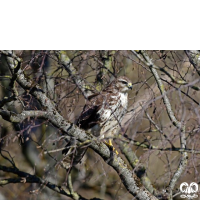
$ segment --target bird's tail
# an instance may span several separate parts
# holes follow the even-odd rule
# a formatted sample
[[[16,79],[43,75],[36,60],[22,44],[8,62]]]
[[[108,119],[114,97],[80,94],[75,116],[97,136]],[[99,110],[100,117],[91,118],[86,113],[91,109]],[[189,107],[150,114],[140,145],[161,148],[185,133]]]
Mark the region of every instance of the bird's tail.
[[[88,148],[88,145],[82,144],[77,144],[75,138],[71,138],[71,139],[66,146],[66,147],[62,152],[63,156],[63,160],[61,162],[61,166],[67,170],[71,168],[73,166],[79,163],[83,157]]]

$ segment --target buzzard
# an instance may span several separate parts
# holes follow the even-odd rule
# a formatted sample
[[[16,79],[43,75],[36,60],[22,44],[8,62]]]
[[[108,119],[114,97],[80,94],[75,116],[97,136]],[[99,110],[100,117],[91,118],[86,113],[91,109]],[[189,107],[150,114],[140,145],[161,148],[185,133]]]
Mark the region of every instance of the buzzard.
[[[108,142],[105,142],[107,145],[112,146],[112,139],[115,135],[119,131],[121,122],[123,117],[126,112],[128,104],[128,91],[133,86],[131,82],[128,78],[124,76],[120,76],[109,84],[102,92],[98,94],[94,94],[88,97],[88,102],[84,107],[76,124],[81,128],[90,132],[95,136],[97,136],[101,139],[108,140]],[[66,149],[63,151],[64,157],[63,161],[61,163],[63,167],[67,169],[76,164],[80,162],[81,159],[84,155],[88,147],[79,146],[75,145],[76,139],[71,139],[68,143]]]

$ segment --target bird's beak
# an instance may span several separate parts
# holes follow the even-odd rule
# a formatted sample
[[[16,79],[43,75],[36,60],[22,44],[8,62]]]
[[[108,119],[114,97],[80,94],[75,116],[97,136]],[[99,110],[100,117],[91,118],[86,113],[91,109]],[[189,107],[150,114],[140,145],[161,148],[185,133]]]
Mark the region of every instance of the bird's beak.
[[[128,88],[132,90],[133,84],[132,83],[128,83]]]

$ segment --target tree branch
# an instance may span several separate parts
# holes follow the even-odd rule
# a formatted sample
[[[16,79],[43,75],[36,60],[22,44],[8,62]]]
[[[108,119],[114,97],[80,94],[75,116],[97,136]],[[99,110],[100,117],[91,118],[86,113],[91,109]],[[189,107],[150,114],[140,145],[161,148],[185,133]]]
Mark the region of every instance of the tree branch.
[[[190,62],[194,67],[200,77],[200,52],[195,50],[186,50],[185,52],[188,57]]]
[[[2,117],[4,119],[10,122],[16,123],[20,123],[24,121],[25,119],[33,117],[34,119],[34,117],[38,118],[42,118],[46,119],[47,117],[48,112],[42,111],[37,111],[33,110],[27,111],[23,111],[19,114],[6,110],[0,110],[0,114]]]
[[[44,180],[34,175],[32,175],[28,173],[21,171],[16,168],[8,167],[0,165],[0,170],[18,175],[20,177],[18,178],[1,179],[0,182],[0,186],[6,185],[10,183],[37,183],[43,185],[56,192],[66,196],[70,197],[74,199],[72,194],[69,190],[64,187],[60,186],[58,186],[46,180]],[[88,200],[78,195],[80,197],[75,200]]]
[[[89,89],[91,88],[89,86],[85,84],[85,82],[82,78],[78,73],[74,66],[73,66],[71,61],[67,55],[66,52],[62,51],[56,51],[56,54],[60,64],[63,66],[64,66],[65,70],[67,71],[74,82],[80,90],[83,95],[87,100],[88,96],[92,95],[92,93]]]
[[[121,141],[119,146],[120,148],[120,149],[125,156],[126,158],[129,162],[131,166],[134,170],[136,174],[141,180],[142,184],[153,194],[155,194],[155,189],[151,183],[150,179],[146,176],[146,169],[144,165],[140,164],[139,165],[139,160],[135,153],[133,151],[130,146],[130,143],[123,142]]]
[[[135,56],[145,64],[150,67],[151,65],[151,68],[155,68],[153,69],[158,70],[164,72],[171,80],[173,82],[180,85],[187,85],[193,89],[197,91],[200,91],[200,87],[192,85],[184,80],[179,80],[177,79],[166,70],[165,69],[155,65],[156,64],[152,63],[150,58],[146,55],[142,58],[139,54],[144,55],[144,51],[137,51],[139,52],[132,51]]]

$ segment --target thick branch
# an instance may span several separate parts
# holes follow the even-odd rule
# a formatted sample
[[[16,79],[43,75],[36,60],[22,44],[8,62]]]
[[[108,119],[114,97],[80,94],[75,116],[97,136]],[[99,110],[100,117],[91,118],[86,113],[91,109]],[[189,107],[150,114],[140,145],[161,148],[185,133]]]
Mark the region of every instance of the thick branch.
[[[155,189],[151,183],[150,179],[146,176],[146,169],[144,165],[140,164],[139,165],[139,160],[135,153],[133,151],[130,146],[130,143],[123,142],[121,141],[119,146],[121,151],[122,151],[126,158],[129,162],[131,166],[135,171],[136,175],[141,179],[142,183],[145,187],[146,188],[153,194],[155,194]]]
[[[23,111],[22,113],[18,114],[10,111],[4,110],[0,110],[0,114],[2,117],[2,118],[6,120],[14,123],[18,123],[22,122],[26,119],[31,117],[44,118],[48,118],[46,117],[48,113],[49,112],[41,111],[37,111],[33,110],[27,111]]]

